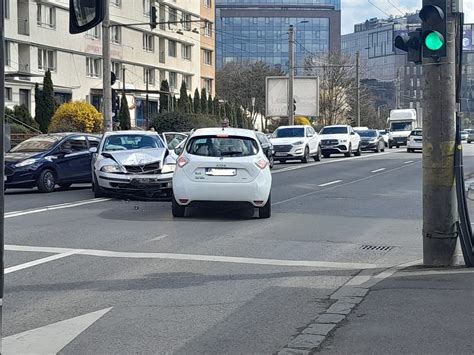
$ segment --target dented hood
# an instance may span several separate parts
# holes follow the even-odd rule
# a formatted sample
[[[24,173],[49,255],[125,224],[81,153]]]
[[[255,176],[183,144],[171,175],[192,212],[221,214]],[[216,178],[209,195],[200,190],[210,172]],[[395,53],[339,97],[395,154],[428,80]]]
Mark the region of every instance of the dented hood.
[[[141,166],[147,164],[164,161],[167,150],[166,148],[155,148],[151,149],[131,150],[125,151],[105,152],[104,156],[110,155],[115,161],[122,165],[131,166]]]

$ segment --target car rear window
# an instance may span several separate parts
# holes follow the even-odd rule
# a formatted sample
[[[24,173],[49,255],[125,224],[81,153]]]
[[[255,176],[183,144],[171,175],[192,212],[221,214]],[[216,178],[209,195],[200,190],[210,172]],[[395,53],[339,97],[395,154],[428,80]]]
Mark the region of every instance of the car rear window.
[[[190,154],[199,156],[218,157],[240,157],[256,155],[259,151],[258,144],[255,140],[247,137],[235,136],[200,136],[191,138],[187,145],[186,151]]]

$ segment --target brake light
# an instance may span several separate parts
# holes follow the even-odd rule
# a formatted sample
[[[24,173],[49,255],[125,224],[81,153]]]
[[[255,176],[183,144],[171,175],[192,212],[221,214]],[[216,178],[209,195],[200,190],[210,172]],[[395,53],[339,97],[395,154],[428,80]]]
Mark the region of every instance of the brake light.
[[[264,169],[268,166],[268,161],[263,159],[259,160],[259,161],[255,163],[259,168],[263,170]]]
[[[181,168],[183,168],[188,162],[186,158],[184,157],[179,157],[177,161],[177,165]]]

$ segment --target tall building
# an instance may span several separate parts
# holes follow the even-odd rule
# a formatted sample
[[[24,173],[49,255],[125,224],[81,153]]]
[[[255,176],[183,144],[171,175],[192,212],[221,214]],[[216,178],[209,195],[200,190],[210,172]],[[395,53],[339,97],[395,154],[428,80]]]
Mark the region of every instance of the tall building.
[[[340,51],[341,29],[341,23],[340,0],[216,0],[216,24],[217,68],[222,67],[225,63],[235,61],[263,61],[271,65],[280,66],[284,71],[288,71],[288,29],[290,25],[294,25],[296,32],[296,62],[298,67],[302,67],[308,52],[315,53],[323,53],[331,51]]]
[[[161,81],[167,78],[173,95],[179,95],[180,82],[185,81],[190,94],[197,88],[205,88],[214,93],[214,34],[205,30],[214,27],[214,3],[210,0],[191,1],[185,0],[143,0],[139,1],[109,0],[112,25],[133,24],[127,27],[111,26],[111,44],[112,70],[117,78],[115,89],[125,88],[131,109],[132,123],[139,126],[144,124],[145,92],[147,80],[150,92],[159,90]],[[100,109],[102,102],[102,30],[101,25],[83,34],[71,35],[68,31],[69,17],[67,0],[34,1],[18,0],[5,0],[6,70],[6,81],[5,94],[7,107],[23,103],[34,113],[34,83],[42,81],[45,71],[50,70],[55,88],[55,95],[59,103],[71,100],[87,100]],[[184,22],[176,24],[162,24],[153,30],[148,26],[151,4],[158,8],[158,21]],[[152,114],[158,110],[159,94],[149,94],[149,109]],[[206,62],[205,50],[210,52],[211,60]]]

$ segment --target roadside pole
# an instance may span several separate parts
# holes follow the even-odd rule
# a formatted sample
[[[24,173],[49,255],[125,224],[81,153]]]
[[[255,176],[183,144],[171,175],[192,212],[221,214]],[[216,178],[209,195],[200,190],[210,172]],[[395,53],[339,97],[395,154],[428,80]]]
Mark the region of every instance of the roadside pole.
[[[5,99],[4,94],[5,80],[4,63],[5,65],[4,52],[5,37],[4,28],[4,7],[5,5],[4,0],[0,0],[0,79],[1,85],[3,91],[0,95],[0,136],[1,134],[0,145],[2,150],[0,156],[0,169],[2,178],[0,184],[1,193],[0,204],[0,215],[1,213],[0,222],[0,265],[1,269],[0,292],[0,341],[3,334],[1,331],[1,326],[3,322],[3,307],[4,285],[4,178],[5,174],[4,167],[4,147],[5,129],[4,125],[5,119]],[[0,354],[2,351],[0,343]]]
[[[108,0],[106,0],[105,10],[105,14],[104,19],[102,24],[103,36],[102,44],[103,72],[103,105],[104,127],[104,131],[112,131],[112,100],[111,77],[111,65],[110,42],[110,17],[109,10],[110,8]]]
[[[358,50],[356,53],[356,75],[357,95],[357,100],[356,104],[357,108],[357,126],[360,127],[361,125],[361,120],[360,101],[360,53]]]
[[[424,83],[423,102],[423,258],[425,266],[448,266],[454,263],[457,235],[456,226],[457,214],[454,167],[455,130],[456,95],[455,44],[456,23],[454,15],[450,8],[447,12],[446,51],[446,57],[438,61],[431,58],[423,58],[423,79]]]
[[[288,60],[289,72],[288,70],[289,75],[288,90],[288,111],[289,125],[294,125],[294,90],[295,68],[295,63],[294,65],[295,57],[294,49],[295,39],[295,29],[293,25],[289,25],[289,55]]]
[[[148,130],[149,128],[149,93],[148,95],[149,87],[149,70],[148,68],[145,72],[146,88],[145,111],[144,109],[145,117],[145,129]]]

